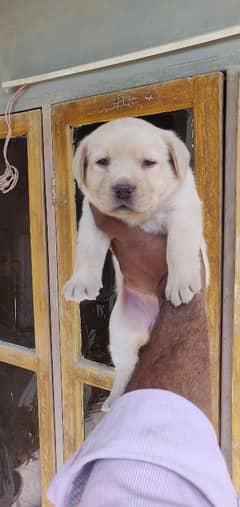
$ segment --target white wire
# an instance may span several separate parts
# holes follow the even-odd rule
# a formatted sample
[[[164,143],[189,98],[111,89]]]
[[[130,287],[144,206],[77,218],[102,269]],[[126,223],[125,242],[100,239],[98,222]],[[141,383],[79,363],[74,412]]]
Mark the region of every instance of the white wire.
[[[8,130],[7,137],[6,137],[3,149],[3,155],[5,163],[5,167],[4,171],[0,176],[0,193],[1,191],[4,195],[14,189],[19,179],[19,170],[8,161],[7,152],[9,143],[12,136],[11,119],[11,111],[13,105],[26,87],[26,85],[22,85],[10,98],[7,104],[5,112],[5,120]]]

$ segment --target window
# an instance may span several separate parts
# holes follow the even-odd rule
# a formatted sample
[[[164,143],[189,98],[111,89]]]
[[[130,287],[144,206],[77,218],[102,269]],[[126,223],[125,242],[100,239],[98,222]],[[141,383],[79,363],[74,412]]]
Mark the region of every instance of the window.
[[[222,169],[221,165],[222,127],[222,73],[217,73],[118,92],[57,105],[52,107],[52,118],[54,157],[56,176],[56,203],[59,291],[71,275],[74,261],[77,226],[76,216],[79,217],[81,212],[81,196],[77,195],[71,169],[74,144],[100,123],[122,116],[138,116],[146,118],[160,126],[175,129],[186,142],[191,150],[197,186],[204,204],[205,222],[205,230],[211,267],[211,285],[208,292],[207,307],[210,337],[212,382],[214,406],[213,420],[215,427],[219,430],[219,377],[221,294],[221,199]],[[96,303],[82,303],[80,312],[77,303],[67,302],[59,292],[60,312],[60,326],[62,354],[63,401],[64,411],[63,416],[65,457],[69,456],[82,441],[91,409],[99,414],[100,401],[106,395],[103,391],[111,389],[113,372],[107,352],[107,322],[112,303],[112,272],[110,259],[106,262],[104,278],[105,282],[103,294]],[[211,128],[206,129],[206,119]],[[98,317],[98,312],[104,319]]]
[[[23,487],[22,498],[37,505],[46,505],[44,494],[54,473],[55,445],[54,439],[53,400],[51,374],[51,353],[48,290],[47,253],[45,230],[44,184],[42,161],[41,116],[39,111],[13,115],[12,120],[13,137],[9,149],[9,161],[19,168],[19,182],[12,192],[0,195],[0,229],[1,243],[0,266],[0,376],[2,386],[0,398],[0,452],[8,457],[14,480],[14,496]],[[0,147],[7,133],[4,119],[0,118]]]

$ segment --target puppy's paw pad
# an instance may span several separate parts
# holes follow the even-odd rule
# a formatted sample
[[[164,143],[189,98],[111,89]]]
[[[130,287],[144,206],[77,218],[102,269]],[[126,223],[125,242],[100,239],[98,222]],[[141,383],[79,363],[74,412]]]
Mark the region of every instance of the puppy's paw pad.
[[[101,288],[101,284],[93,282],[92,283],[83,281],[79,278],[74,275],[67,281],[63,288],[62,292],[64,296],[67,301],[71,300],[79,303],[84,300],[95,300],[98,295]]]

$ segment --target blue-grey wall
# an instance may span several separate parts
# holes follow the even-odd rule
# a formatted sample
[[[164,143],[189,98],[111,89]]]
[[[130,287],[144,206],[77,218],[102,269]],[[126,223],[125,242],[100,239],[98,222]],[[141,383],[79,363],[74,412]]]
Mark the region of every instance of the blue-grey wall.
[[[0,0],[0,80],[8,80],[56,70],[112,56],[153,46],[240,23],[240,0],[45,0]],[[240,38],[239,38],[191,50],[187,50],[153,59],[76,77],[63,79],[31,87],[18,102],[17,109],[24,109],[104,92],[206,72],[213,70],[225,70],[231,66],[240,65]],[[0,90],[0,113],[4,111],[8,96],[6,91]]]

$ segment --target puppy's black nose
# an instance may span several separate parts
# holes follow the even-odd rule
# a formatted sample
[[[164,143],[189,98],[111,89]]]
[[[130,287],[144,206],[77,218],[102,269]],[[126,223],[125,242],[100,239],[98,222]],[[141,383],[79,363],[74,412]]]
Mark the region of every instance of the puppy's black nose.
[[[113,191],[115,195],[116,198],[120,200],[129,200],[132,196],[133,193],[135,189],[135,187],[129,184],[118,184],[114,186],[113,187]]]

